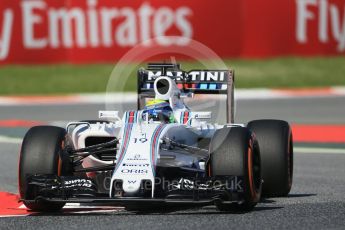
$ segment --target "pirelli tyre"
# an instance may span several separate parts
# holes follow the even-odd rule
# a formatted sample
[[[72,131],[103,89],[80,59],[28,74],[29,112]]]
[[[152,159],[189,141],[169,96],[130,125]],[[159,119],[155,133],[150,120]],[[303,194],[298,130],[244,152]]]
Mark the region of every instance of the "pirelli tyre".
[[[216,204],[218,209],[222,211],[232,211],[236,212],[249,211],[258,203],[261,197],[261,179],[260,152],[259,147],[255,138],[247,128],[243,127],[233,127],[229,128],[223,128],[215,132],[210,144],[210,161],[208,162],[209,172],[208,172],[210,176],[239,176],[243,178],[243,182],[244,200],[234,203],[230,203],[220,202]]]
[[[255,120],[248,123],[247,127],[254,132],[258,141],[260,148],[262,169],[263,187],[263,196],[269,197],[280,196],[287,196],[291,189],[293,173],[293,140],[291,128],[286,121],[278,120]]]
[[[51,126],[36,126],[29,129],[24,138],[20,152],[19,167],[19,191],[21,198],[24,198],[33,191],[27,191],[27,177],[36,174],[51,174],[60,176],[63,175],[70,175],[72,174],[68,158],[62,155],[62,151],[66,144],[66,132],[63,128]],[[24,201],[24,205],[29,209],[36,211],[59,211],[66,203],[54,203],[41,201],[31,202]]]

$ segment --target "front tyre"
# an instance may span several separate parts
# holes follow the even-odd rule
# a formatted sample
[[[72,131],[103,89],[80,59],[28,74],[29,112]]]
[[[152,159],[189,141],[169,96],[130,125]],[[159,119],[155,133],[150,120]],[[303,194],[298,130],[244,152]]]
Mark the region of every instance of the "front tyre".
[[[23,200],[31,191],[27,191],[27,176],[38,174],[51,174],[60,176],[63,175],[68,175],[71,173],[66,171],[70,165],[66,165],[64,157],[61,157],[63,149],[66,144],[66,130],[60,127],[48,126],[37,126],[31,128],[26,134],[23,141],[20,153],[19,166],[19,190],[20,196]],[[62,202],[56,203],[42,201],[32,202],[24,201],[24,205],[29,209],[36,211],[58,211],[66,204]]]
[[[210,150],[209,173],[210,176],[239,176],[243,177],[244,195],[243,200],[237,203],[228,203],[220,202],[216,204],[218,209],[222,211],[250,211],[259,202],[261,195],[261,168],[259,147],[255,138],[247,128],[239,127],[232,127],[230,128],[223,128],[215,132],[210,144]]]

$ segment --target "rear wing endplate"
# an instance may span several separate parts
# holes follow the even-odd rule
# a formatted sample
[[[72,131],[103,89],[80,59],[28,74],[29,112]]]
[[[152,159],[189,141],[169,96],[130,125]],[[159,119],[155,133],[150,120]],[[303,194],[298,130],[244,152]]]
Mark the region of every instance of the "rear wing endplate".
[[[227,96],[226,103],[227,119],[227,123],[234,123],[234,72],[231,70],[192,70],[187,72],[180,69],[180,64],[164,63],[149,63],[147,69],[142,68],[138,70],[138,83],[137,87],[138,99],[138,110],[142,109],[145,105],[145,99],[155,97],[154,84],[155,79],[162,76],[167,76],[174,80],[181,93],[206,94],[222,94]]]

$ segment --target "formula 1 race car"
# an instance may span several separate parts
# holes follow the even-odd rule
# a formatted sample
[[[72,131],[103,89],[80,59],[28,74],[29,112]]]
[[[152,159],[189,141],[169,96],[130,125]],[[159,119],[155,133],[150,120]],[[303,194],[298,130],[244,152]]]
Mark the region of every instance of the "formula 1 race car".
[[[21,199],[28,208],[34,211],[58,211],[67,203],[92,203],[123,206],[129,210],[145,210],[153,207],[215,205],[220,211],[250,211],[260,200],[261,196],[287,196],[291,188],[293,169],[293,144],[291,128],[287,122],[280,120],[255,120],[245,124],[234,124],[234,75],[232,70],[203,70],[184,72],[179,64],[161,63],[148,64],[147,69],[138,69],[138,110],[125,111],[121,119],[118,111],[99,111],[99,120],[74,122],[69,123],[66,128],[50,126],[37,126],[30,129],[25,136],[21,148],[19,167],[19,188]],[[199,94],[226,94],[226,111],[227,123],[222,125],[207,123],[213,112],[191,111],[183,99]]]

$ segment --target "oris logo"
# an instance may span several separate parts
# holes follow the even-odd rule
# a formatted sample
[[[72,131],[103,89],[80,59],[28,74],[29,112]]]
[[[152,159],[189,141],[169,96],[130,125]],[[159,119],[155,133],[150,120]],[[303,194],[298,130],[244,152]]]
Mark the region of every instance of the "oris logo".
[[[123,169],[122,168],[121,173],[128,174],[147,174],[148,172],[148,170],[146,169]]]

